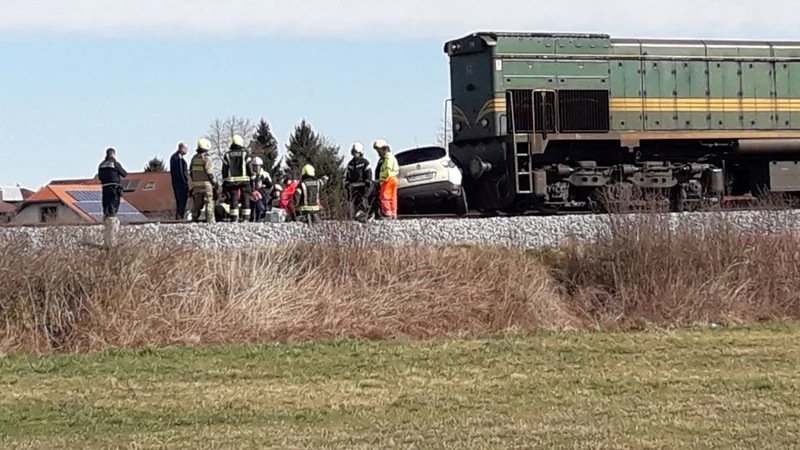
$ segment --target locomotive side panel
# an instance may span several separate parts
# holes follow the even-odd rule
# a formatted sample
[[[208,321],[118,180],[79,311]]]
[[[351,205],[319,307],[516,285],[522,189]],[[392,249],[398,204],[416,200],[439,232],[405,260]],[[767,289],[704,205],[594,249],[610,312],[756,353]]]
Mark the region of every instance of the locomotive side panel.
[[[479,116],[491,125],[457,135],[450,149],[461,157],[461,165],[470,178],[472,203],[487,208],[524,210],[539,206],[592,205],[599,190],[636,187],[656,191],[676,205],[722,200],[723,195],[754,194],[761,189],[784,192],[800,192],[800,43],[689,41],[613,39],[604,35],[582,35],[479,33],[485,43],[486,63],[492,72],[492,91],[483,93]],[[464,103],[468,96],[458,97],[454,87],[453,105]]]

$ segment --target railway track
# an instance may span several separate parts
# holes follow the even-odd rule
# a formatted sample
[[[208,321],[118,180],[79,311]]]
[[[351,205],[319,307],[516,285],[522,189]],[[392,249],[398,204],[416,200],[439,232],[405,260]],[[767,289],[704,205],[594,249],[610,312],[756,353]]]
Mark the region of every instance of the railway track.
[[[545,213],[534,211],[518,214],[488,214],[475,211],[471,211],[465,215],[460,215],[443,213],[423,214],[404,214],[399,216],[397,220],[416,220],[420,219],[435,220],[458,219],[475,219],[497,217],[520,217],[543,216],[563,216],[597,214],[591,211],[581,211],[568,210]],[[728,198],[725,202],[725,206],[711,211],[720,211],[724,212],[735,211],[753,211],[786,210],[800,209],[800,206],[770,205],[758,205],[752,197]],[[34,228],[59,227],[89,227],[102,225],[102,223],[54,223],[32,224],[0,224],[0,229],[30,227]],[[175,220],[148,220],[150,221],[125,223],[125,226],[167,225],[186,224],[190,222]],[[616,212],[613,214],[633,214],[647,212],[631,210],[623,212]]]

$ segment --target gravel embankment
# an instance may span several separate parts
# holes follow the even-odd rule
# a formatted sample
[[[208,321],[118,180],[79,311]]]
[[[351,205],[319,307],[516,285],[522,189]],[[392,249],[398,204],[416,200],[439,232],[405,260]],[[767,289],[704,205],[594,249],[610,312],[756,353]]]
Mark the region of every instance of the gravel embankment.
[[[160,245],[225,250],[306,242],[329,242],[363,244],[387,243],[392,244],[478,244],[534,248],[562,243],[568,239],[590,240],[600,231],[609,229],[609,217],[593,215],[470,219],[424,219],[362,224],[350,222],[327,222],[313,228],[297,223],[220,224],[209,225],[203,224],[152,224],[121,227],[119,242],[138,242]],[[71,248],[103,244],[103,226],[85,227],[24,227],[0,229],[0,246],[19,239],[25,239],[31,248],[55,246]],[[739,228],[758,233],[795,232],[800,221],[800,211],[739,211],[724,213],[725,219]],[[713,217],[712,213],[670,214],[670,223],[693,226],[699,234]]]

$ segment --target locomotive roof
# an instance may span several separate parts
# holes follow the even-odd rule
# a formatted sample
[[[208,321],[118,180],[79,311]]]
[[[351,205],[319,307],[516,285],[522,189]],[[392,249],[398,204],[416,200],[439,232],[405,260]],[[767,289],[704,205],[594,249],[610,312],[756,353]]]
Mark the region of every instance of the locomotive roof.
[[[716,40],[664,38],[612,38],[609,34],[601,33],[557,33],[535,32],[489,32],[483,31],[473,33],[447,42],[448,43],[470,37],[480,37],[485,39],[494,40],[501,38],[517,38],[521,37],[532,38],[556,38],[579,39],[608,39],[611,44],[670,45],[684,46],[688,45],[707,46],[783,46],[796,47],[800,46],[800,41],[779,41],[757,40]]]

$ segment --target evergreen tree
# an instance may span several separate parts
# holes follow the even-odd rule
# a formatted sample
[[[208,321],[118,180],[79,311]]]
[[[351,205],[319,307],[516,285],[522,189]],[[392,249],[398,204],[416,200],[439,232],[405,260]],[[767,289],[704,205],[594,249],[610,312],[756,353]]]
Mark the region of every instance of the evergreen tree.
[[[270,124],[262,118],[257,126],[256,131],[251,146],[253,156],[257,156],[261,158],[264,163],[263,167],[271,176],[274,181],[280,182],[281,171],[280,166],[281,161],[278,157],[278,143],[271,130]]]
[[[295,128],[286,145],[287,152],[286,159],[286,176],[292,179],[299,179],[303,165],[310,164],[315,168],[317,178],[329,177],[321,195],[325,210],[325,216],[332,218],[342,218],[347,217],[347,206],[342,184],[344,173],[343,163],[344,159],[339,153],[340,148],[326,137],[315,132],[307,121],[302,120]]]
[[[145,172],[166,172],[167,170],[163,160],[157,157],[154,157],[148,162],[144,169]]]

